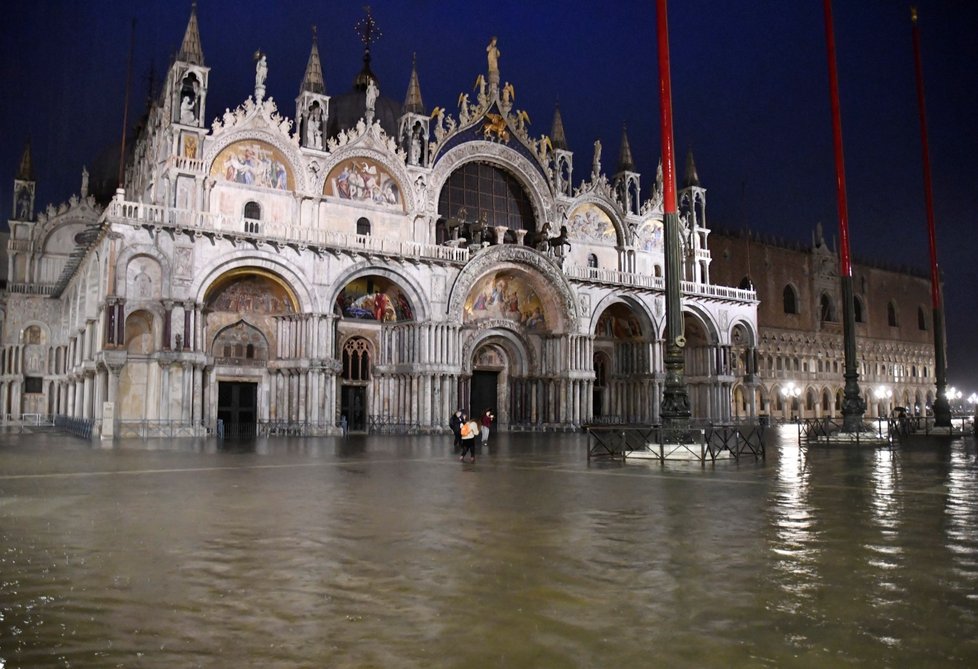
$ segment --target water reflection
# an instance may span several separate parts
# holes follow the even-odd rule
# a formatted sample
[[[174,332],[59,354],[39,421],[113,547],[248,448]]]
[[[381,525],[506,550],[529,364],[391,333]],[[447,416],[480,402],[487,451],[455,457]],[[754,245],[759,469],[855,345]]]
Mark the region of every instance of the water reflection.
[[[449,438],[267,440],[242,449],[181,442],[144,447],[134,441],[103,450],[72,442],[0,440],[0,667],[307,666],[311,667],[620,666],[978,666],[978,569],[976,465],[971,443],[940,451],[802,450],[790,440],[771,448],[766,462],[637,467],[611,463],[588,467],[583,435],[499,435],[475,466],[456,462]]]

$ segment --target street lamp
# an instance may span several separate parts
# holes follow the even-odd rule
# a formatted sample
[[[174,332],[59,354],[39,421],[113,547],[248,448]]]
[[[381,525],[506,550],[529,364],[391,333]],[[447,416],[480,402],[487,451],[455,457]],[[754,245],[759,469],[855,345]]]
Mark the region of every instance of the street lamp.
[[[949,386],[946,392],[946,396],[949,402],[952,403],[957,400],[958,402],[958,407],[960,410],[960,400],[963,395],[962,391],[958,390],[953,386]]]
[[[793,382],[789,382],[781,388],[780,392],[790,406],[792,411],[794,410],[793,404],[800,397],[802,390]],[[793,416],[793,418],[797,418],[797,416]]]
[[[874,391],[874,395],[878,403],[885,403],[886,411],[882,412],[877,411],[879,415],[884,415],[889,412],[890,399],[892,398],[893,394],[892,390],[888,386],[879,385]]]

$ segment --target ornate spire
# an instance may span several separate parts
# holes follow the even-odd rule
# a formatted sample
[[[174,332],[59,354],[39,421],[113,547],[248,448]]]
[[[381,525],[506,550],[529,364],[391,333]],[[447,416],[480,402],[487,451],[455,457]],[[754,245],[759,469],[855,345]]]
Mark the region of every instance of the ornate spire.
[[[619,156],[618,172],[631,171],[635,171],[635,166],[627,134],[627,127],[623,122],[623,127],[622,132]]]
[[[179,53],[176,58],[181,61],[197,65],[204,65],[204,60],[199,33],[196,9],[196,0],[193,0],[192,5],[191,14]]]
[[[689,149],[687,153],[686,162],[685,175],[683,185],[684,188],[693,186],[697,187],[701,186],[694,161],[692,149]]]
[[[27,141],[21,158],[20,165],[16,178],[21,181],[33,181],[34,179],[32,167],[31,146],[30,138]]]
[[[325,94],[325,85],[318,48],[317,26],[312,25],[312,45],[300,92],[309,92],[319,94]]]
[[[424,115],[426,113],[421,94],[419,81],[416,68],[416,53],[412,60],[412,70],[403,110],[404,113],[414,113]]]
[[[557,149],[568,150],[568,146],[559,107],[559,100],[555,105],[555,110],[553,118],[551,133],[551,140],[553,148]]]
[[[357,23],[355,29],[364,45],[363,68],[358,74],[354,82],[354,89],[365,91],[371,81],[379,85],[376,75],[370,69],[371,54],[370,50],[372,44],[379,40],[382,35],[372,15],[370,5],[364,7],[366,16]]]

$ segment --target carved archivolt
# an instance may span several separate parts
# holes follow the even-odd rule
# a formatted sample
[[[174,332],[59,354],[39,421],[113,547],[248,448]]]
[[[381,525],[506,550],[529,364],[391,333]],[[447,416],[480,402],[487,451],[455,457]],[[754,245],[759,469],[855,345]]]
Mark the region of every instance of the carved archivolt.
[[[537,274],[553,291],[551,295],[554,306],[560,311],[560,319],[564,324],[563,330],[567,332],[578,332],[580,325],[577,302],[574,291],[557,266],[548,258],[531,248],[515,245],[497,245],[485,249],[469,261],[461,271],[452,289],[447,309],[449,317],[461,321],[465,302],[474,285],[485,273],[506,268],[525,271],[531,274]]]
[[[470,141],[452,148],[441,157],[434,166],[429,181],[429,190],[433,195],[429,200],[429,210],[432,215],[436,214],[438,197],[448,178],[458,167],[470,162],[485,162],[504,167],[527,186],[535,217],[539,221],[553,221],[554,205],[549,185],[529,160],[517,152],[503,145],[486,141]]]

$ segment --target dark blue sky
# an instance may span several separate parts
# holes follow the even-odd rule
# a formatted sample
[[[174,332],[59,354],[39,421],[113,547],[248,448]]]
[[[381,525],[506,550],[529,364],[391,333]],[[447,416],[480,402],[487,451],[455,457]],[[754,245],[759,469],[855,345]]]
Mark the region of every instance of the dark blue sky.
[[[821,0],[674,0],[669,8],[676,145],[680,161],[690,147],[707,192],[710,225],[753,230],[805,242],[818,222],[835,238],[838,224],[822,6]],[[622,123],[627,123],[631,146],[647,194],[659,155],[655,14],[653,0],[606,2],[383,0],[371,3],[382,37],[373,47],[373,65],[382,93],[402,102],[415,52],[425,105],[455,110],[459,92],[471,92],[475,77],[486,69],[485,47],[492,34],[499,38],[501,79],[515,85],[517,107],[530,113],[532,134],[549,133],[554,104],[559,99],[570,148],[575,151],[576,181],[589,173],[594,139],[603,141],[603,169],[610,174],[616,168]],[[160,78],[183,37],[191,2],[144,0],[132,2],[37,0],[8,8],[0,30],[2,173],[14,177],[25,140],[31,137],[39,203],[60,202],[78,190],[81,169],[119,140],[131,19],[137,19],[131,121],[142,114],[151,64]],[[927,270],[928,259],[909,3],[892,0],[847,0],[834,6],[853,255]],[[978,391],[978,347],[971,344],[978,322],[974,233],[978,206],[978,136],[974,122],[978,99],[978,2],[967,0],[919,0],[919,8],[940,262],[945,276],[951,384]],[[312,23],[317,25],[328,94],[346,93],[361,65],[362,48],[353,27],[363,15],[362,2],[199,0],[198,14],[205,61],[211,69],[207,114],[209,121],[253,92],[253,52],[260,48],[269,54],[268,92],[290,118],[309,52]],[[10,213],[10,185],[0,189],[0,210]]]

